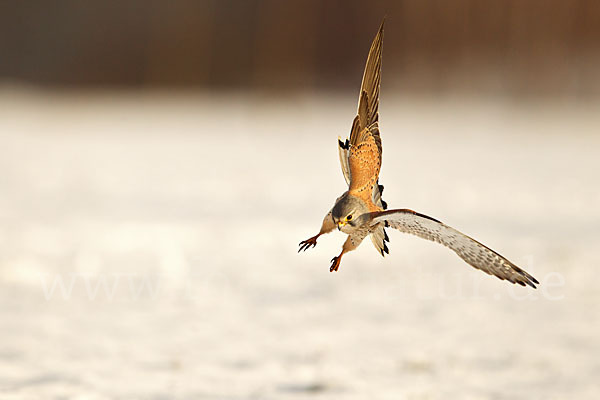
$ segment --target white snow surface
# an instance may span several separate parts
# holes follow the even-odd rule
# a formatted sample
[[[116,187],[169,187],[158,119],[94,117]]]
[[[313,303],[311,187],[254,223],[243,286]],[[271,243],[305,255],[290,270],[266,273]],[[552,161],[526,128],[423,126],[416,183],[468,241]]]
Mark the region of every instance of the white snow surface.
[[[347,94],[309,93],[296,96],[157,92],[52,92],[4,87],[0,93],[0,399],[417,399],[597,399],[600,395],[600,284],[596,278],[600,259],[600,103],[592,101],[518,101],[507,99],[403,96],[383,93],[380,115],[384,151],[381,183],[385,185],[384,198],[392,208],[409,208],[433,216],[488,245],[534,275],[542,283],[537,290],[517,287],[471,268],[450,251],[434,243],[390,231],[390,255],[382,258],[368,241],[344,258],[338,273],[329,273],[329,260],[337,254],[346,235],[336,232],[319,239],[318,247],[297,255],[298,242],[318,232],[322,218],[345,188],[337,154],[337,136],[347,136],[355,110],[355,96]]]

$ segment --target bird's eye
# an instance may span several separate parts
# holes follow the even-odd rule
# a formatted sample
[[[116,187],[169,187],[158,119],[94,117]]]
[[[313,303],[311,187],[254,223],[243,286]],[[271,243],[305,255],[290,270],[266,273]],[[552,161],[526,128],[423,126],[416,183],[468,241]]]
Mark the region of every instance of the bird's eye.
[[[346,218],[347,222],[348,221],[352,220],[352,215],[348,215]]]

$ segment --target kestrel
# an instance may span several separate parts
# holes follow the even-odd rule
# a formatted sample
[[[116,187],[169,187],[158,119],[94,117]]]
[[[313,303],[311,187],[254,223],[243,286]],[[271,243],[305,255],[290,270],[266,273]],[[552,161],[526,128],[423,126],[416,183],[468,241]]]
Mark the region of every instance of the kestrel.
[[[357,248],[366,237],[369,235],[375,247],[382,256],[389,252],[386,242],[390,242],[384,228],[389,227],[432,241],[437,242],[449,248],[470,265],[500,279],[536,288],[535,284],[540,284],[535,278],[499,254],[479,242],[432,217],[407,209],[387,210],[387,205],[382,199],[383,186],[379,185],[378,178],[382,161],[382,146],[378,121],[378,112],[384,23],[382,23],[370,49],[362,80],[358,106],[358,114],[353,121],[349,139],[343,141],[338,138],[338,149],[343,174],[349,189],[337,199],[334,206],[325,217],[318,234],[300,243],[298,252],[316,246],[318,237],[337,228],[348,235],[340,254],[331,260],[330,272],[338,270],[343,255]]]

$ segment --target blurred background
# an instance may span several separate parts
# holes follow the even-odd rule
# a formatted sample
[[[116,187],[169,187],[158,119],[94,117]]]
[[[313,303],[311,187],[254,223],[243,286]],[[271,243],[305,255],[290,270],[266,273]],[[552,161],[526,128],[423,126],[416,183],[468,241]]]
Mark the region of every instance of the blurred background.
[[[295,0],[283,2],[274,0],[177,1],[166,4],[162,1],[116,0],[88,3],[64,0],[57,3],[38,1],[15,1],[2,3],[0,47],[2,57],[0,76],[9,81],[68,87],[159,87],[191,89],[273,89],[277,90],[336,89],[354,89],[364,61],[366,48],[383,16],[387,15],[390,23],[386,33],[386,88],[412,92],[460,90],[502,94],[547,96],[566,95],[579,97],[597,95],[600,90],[598,43],[600,39],[600,6],[597,1],[515,0],[482,2],[477,0],[373,1],[341,1]]]
[[[0,3],[0,337],[0,399],[564,399],[596,399],[600,393],[600,298],[595,273],[600,261],[600,2],[588,0],[263,1],[20,1]],[[380,114],[384,151],[381,178],[391,208],[409,208],[433,216],[485,243],[534,275],[541,283],[537,290],[516,287],[474,270],[442,246],[390,231],[390,254],[382,259],[368,241],[345,258],[337,274],[328,273],[329,262],[346,238],[338,231],[320,239],[317,248],[297,255],[297,243],[316,233],[323,217],[346,187],[339,167],[336,140],[348,134],[355,112],[361,77],[370,43],[386,15]]]

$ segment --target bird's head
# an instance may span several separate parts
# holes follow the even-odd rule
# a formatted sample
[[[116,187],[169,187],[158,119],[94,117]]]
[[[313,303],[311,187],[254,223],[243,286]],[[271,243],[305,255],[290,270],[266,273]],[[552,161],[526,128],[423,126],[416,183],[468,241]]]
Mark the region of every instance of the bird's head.
[[[337,201],[332,210],[332,217],[339,230],[341,230],[347,225],[354,227],[358,226],[362,224],[361,217],[368,213],[368,208],[362,200],[346,192]]]

